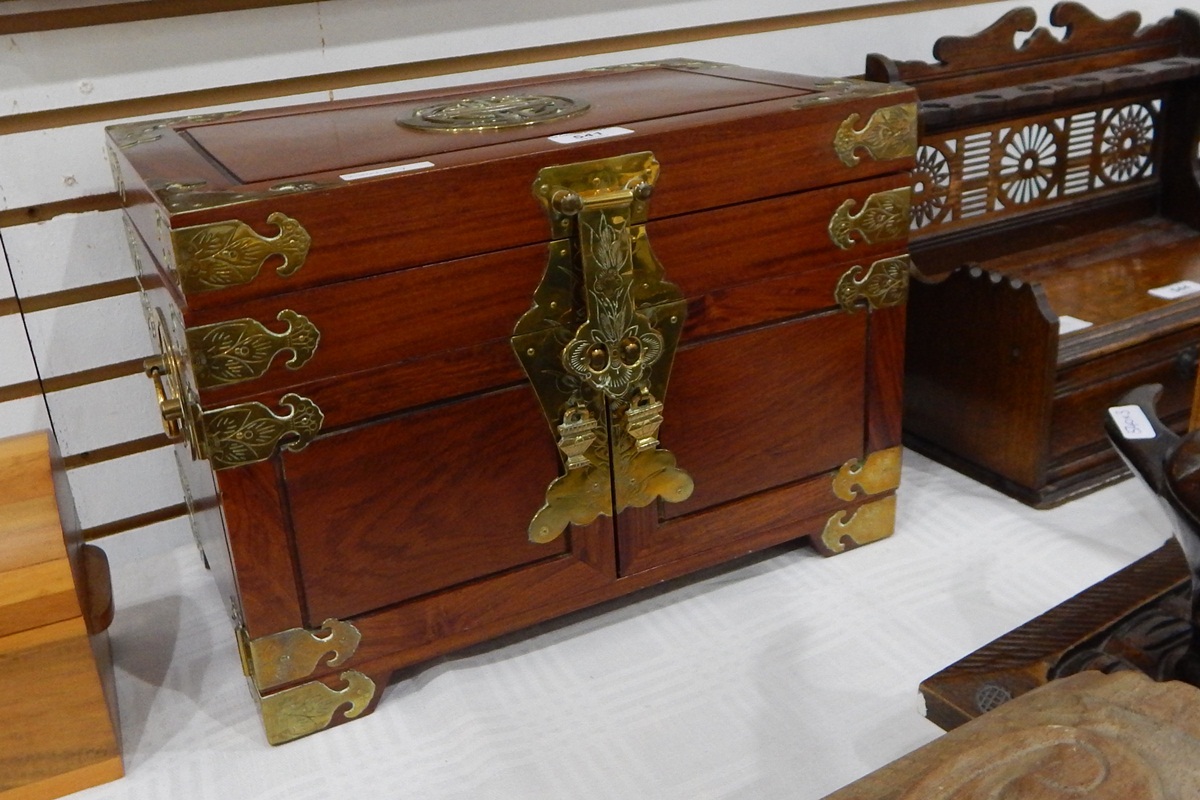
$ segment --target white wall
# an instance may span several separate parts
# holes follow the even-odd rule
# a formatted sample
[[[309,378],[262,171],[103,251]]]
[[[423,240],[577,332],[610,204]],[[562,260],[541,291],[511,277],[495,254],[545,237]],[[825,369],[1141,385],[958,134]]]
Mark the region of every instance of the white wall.
[[[133,276],[103,145],[103,126],[132,119],[339,98],[657,58],[682,56],[826,76],[856,74],[871,50],[899,58],[928,58],[937,35],[974,33],[1019,3],[970,3],[965,0],[913,0],[853,9],[862,3],[828,0],[818,7],[800,0],[731,3],[724,0],[528,0],[520,4],[485,0],[332,0],[280,7],[0,36],[0,311],[0,436],[52,425],[65,456],[83,525],[89,529],[181,503],[182,499],[170,450],[162,445],[150,387],[135,366],[151,349],[137,298],[122,281]],[[185,541],[188,526],[178,518],[121,534],[122,547],[143,551]],[[1142,17],[1149,22],[1172,12],[1173,3],[1141,2]],[[1127,9],[1128,1],[1098,0],[1090,8],[1109,18]],[[791,28],[729,36],[779,26],[762,20],[787,15]],[[1032,4],[1045,21],[1050,2]],[[26,2],[18,10],[38,10],[40,3]]]

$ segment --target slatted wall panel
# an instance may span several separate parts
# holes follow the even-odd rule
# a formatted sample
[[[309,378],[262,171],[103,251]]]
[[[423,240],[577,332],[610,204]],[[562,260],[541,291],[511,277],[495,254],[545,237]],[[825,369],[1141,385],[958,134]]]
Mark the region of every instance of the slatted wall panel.
[[[526,0],[445,0],[288,2],[284,0],[174,0],[111,2],[96,0],[10,0],[0,4],[0,351],[0,436],[52,425],[67,463],[82,523],[94,537],[124,532],[127,546],[142,549],[175,545],[189,536],[173,456],[159,427],[150,388],[139,367],[150,348],[103,145],[103,126],[138,119],[332,99],[658,58],[683,56],[788,71],[833,75],[858,74],[867,52],[879,51],[898,58],[927,58],[939,32],[974,33],[1014,4],[948,0],[911,0],[866,4],[834,0],[768,0],[737,4],[719,0]],[[1147,22],[1172,12],[1173,2],[1141,2],[1138,7]],[[1105,17],[1127,10],[1125,3],[1104,0],[1088,4]],[[1051,3],[1035,2],[1042,21]]]

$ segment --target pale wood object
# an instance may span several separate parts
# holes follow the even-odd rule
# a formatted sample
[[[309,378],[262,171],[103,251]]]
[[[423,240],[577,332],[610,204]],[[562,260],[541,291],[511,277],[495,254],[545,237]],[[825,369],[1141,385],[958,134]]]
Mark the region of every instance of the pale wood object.
[[[1200,690],[1180,682],[1157,683],[1141,673],[1123,672],[1111,674],[1089,671],[1050,683],[1007,703],[829,796],[826,800],[968,800],[1009,797],[1033,800],[1084,796],[1093,800],[1170,800],[1196,797],[1200,789]]]
[[[0,440],[0,690],[5,695],[8,723],[0,727],[0,800],[37,800],[61,796],[119,778],[123,773],[106,629],[113,613],[108,568],[102,549],[80,544],[77,520],[53,444],[45,433]]]

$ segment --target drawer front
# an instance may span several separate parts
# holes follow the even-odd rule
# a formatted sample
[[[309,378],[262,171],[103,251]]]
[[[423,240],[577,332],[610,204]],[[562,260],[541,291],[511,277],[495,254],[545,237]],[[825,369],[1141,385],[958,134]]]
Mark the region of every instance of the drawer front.
[[[916,143],[916,108],[911,90],[855,81],[825,81],[810,90],[775,92],[741,103],[625,123],[631,132],[620,137],[564,145],[527,132],[519,142],[408,132],[422,154],[391,164],[373,162],[382,153],[354,155],[355,172],[382,172],[345,179],[341,170],[321,171],[319,160],[333,152],[324,148],[306,158],[286,159],[291,170],[313,170],[287,176],[261,174],[249,185],[216,172],[194,137],[216,137],[222,129],[259,124],[240,115],[173,128],[151,127],[145,140],[134,130],[113,133],[112,147],[138,226],[193,309],[209,309],[258,298],[545,241],[544,218],[528,197],[533,178],[543,166],[607,158],[623,152],[654,151],[664,166],[664,181],[655,196],[655,219],[665,219],[895,172],[912,166]],[[328,108],[298,117],[326,119],[318,128],[332,134],[333,150],[348,144]],[[383,142],[405,134],[392,118],[376,109],[374,124]],[[282,138],[315,148],[317,142],[288,130]],[[264,122],[277,145],[280,114]],[[765,83],[735,81],[743,92]],[[252,152],[250,139],[231,151]]]
[[[527,310],[547,262],[547,246],[535,245],[330,286],[188,315],[189,339],[203,406],[217,406],[264,394],[292,391],[315,398],[311,384],[326,386],[331,378],[385,372],[392,367],[410,372],[413,364],[469,359],[468,352],[507,341],[519,316]],[[889,177],[650,223],[645,227],[651,246],[671,280],[689,301],[689,320],[684,339],[832,307],[838,278],[853,264],[867,265],[898,250],[906,233],[908,182],[903,175]],[[327,417],[326,429],[399,408],[385,397],[381,407],[365,396],[359,408],[334,412],[318,400]],[[288,340],[298,316],[313,328],[302,360]],[[483,369],[489,380],[508,381],[521,375],[516,362],[503,357],[511,372]],[[246,351],[257,358],[253,369],[240,353]],[[482,384],[454,390],[451,394],[487,388]]]
[[[1049,480],[1054,481],[1067,476],[1077,467],[1087,466],[1089,457],[1115,460],[1116,456],[1104,433],[1103,424],[1108,407],[1114,404],[1129,390],[1148,383],[1158,383],[1164,387],[1158,408],[1160,417],[1175,427],[1186,424],[1195,384],[1197,343],[1200,339],[1200,328],[1192,328],[1063,370],[1057,377],[1051,424]]]

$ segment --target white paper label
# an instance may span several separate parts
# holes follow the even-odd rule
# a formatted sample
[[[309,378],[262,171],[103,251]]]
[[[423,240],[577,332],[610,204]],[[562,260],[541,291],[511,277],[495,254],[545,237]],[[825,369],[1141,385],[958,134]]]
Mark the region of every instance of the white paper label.
[[[1158,298],[1170,300],[1194,294],[1200,292],[1200,283],[1190,280],[1184,280],[1165,286],[1149,290],[1149,294]]]
[[[429,168],[435,166],[433,162],[427,161],[416,162],[350,173],[341,175],[341,179],[351,181],[419,170]]]
[[[1093,326],[1092,322],[1084,320],[1067,315],[1059,316],[1059,330],[1060,334],[1066,334],[1087,328]]]
[[[556,135],[547,138],[551,141],[561,144],[570,144],[630,134],[635,133],[631,129],[613,126],[599,129]]]
[[[1126,439],[1153,439],[1156,435],[1150,421],[1142,409],[1136,405],[1109,407],[1109,414],[1116,424],[1122,436]]]

